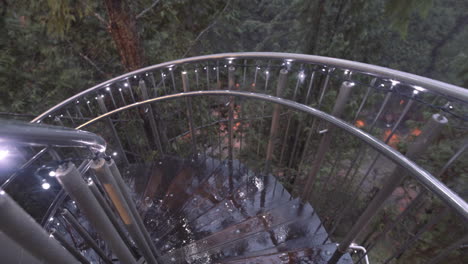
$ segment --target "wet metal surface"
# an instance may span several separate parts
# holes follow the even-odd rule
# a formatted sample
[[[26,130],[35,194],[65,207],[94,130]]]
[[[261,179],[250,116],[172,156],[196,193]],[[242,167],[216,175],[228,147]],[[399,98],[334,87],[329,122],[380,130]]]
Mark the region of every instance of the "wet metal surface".
[[[145,223],[157,248],[163,255],[160,259],[165,263],[323,263],[328,255],[324,253],[325,248],[332,253],[337,247],[328,240],[326,231],[321,224],[319,217],[311,206],[293,198],[273,176],[256,174],[235,161],[233,166],[228,166],[228,162],[221,162],[213,159],[190,161],[174,159],[160,160],[150,166],[152,170],[145,174],[146,188],[135,188],[140,199],[140,208],[144,216]],[[232,175],[232,185],[228,184],[230,175]],[[352,263],[350,259],[342,263]]]

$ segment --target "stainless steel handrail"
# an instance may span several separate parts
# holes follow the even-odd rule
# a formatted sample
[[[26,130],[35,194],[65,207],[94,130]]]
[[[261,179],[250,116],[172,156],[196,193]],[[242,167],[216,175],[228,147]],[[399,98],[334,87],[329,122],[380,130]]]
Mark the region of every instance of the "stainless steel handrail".
[[[229,60],[244,59],[280,59],[288,61],[292,61],[325,65],[364,73],[370,75],[406,83],[410,85],[419,86],[429,90],[440,94],[449,96],[455,99],[468,102],[468,89],[409,73],[369,64],[341,59],[320,56],[288,53],[264,52],[241,52],[239,53],[226,53],[207,55],[181,59],[162,63],[150,66],[125,74],[104,82],[79,93],[65,100],[51,108],[32,120],[32,123],[40,121],[49,114],[74,101],[84,95],[107,86],[117,81],[122,80],[156,69],[173,67],[177,65],[196,62],[200,61],[225,59]]]
[[[106,149],[106,143],[103,138],[93,133],[89,132],[54,126],[44,125],[38,125],[8,120],[2,120],[0,123],[0,144],[17,144],[31,146],[41,146],[64,147],[89,147],[92,151],[104,152]]]
[[[285,106],[312,115],[328,122],[339,128],[344,130],[368,144],[380,153],[404,168],[417,180],[436,195],[450,207],[454,209],[466,219],[468,219],[468,204],[460,197],[432,175],[399,152],[367,133],[353,126],[338,118],[317,109],[289,100],[262,94],[246,92],[242,92],[227,90],[215,90],[211,91],[199,91],[173,94],[133,103],[106,113],[91,120],[75,128],[80,129],[119,112],[151,103],[192,96],[208,96],[212,95],[221,96],[235,96],[261,100]]]

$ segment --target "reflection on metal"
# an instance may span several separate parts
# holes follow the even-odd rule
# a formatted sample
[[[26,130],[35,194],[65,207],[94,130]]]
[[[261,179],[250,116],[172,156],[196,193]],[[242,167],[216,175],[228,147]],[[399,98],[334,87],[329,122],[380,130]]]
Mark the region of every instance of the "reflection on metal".
[[[274,148],[277,140],[277,136],[281,107],[279,104],[275,104],[274,107],[273,113],[270,130],[270,134],[266,154],[266,165],[268,168],[271,161],[273,156]],[[281,98],[286,86],[287,82],[287,77],[288,71],[285,69],[281,69],[276,89],[276,96]],[[269,170],[267,167],[267,171]]]
[[[131,194],[120,173],[114,160],[110,160],[107,164],[116,182],[118,187],[123,195],[126,202],[131,212],[134,217],[139,228],[151,250],[155,257],[157,258],[159,255],[155,248],[151,238],[147,231],[133,200]]]
[[[147,261],[152,264],[157,263],[150,246],[146,240],[136,221],[135,216],[130,209],[122,192],[117,184],[116,179],[105,160],[101,158],[94,162],[91,167],[95,173],[118,212],[127,229]]]
[[[121,154],[120,156],[121,156],[125,164],[128,165],[129,163],[125,152],[119,136],[112,121],[110,117],[106,119],[106,121],[109,127],[110,128],[115,141]],[[97,98],[100,110],[104,114],[108,112],[107,108],[104,102],[104,98],[102,96],[98,96]]]
[[[129,105],[116,109],[80,125],[77,129],[83,128],[100,120],[116,113],[144,105],[150,103],[154,103],[191,96],[236,96],[253,99],[261,100],[282,105],[317,117],[341,129],[359,139],[404,169],[413,177],[434,193],[445,203],[463,216],[468,220],[468,204],[460,197],[428,172],[400,153],[367,133],[347,123],[342,120],[324,112],[308,106],[292,101],[262,94],[233,91],[224,91],[199,91],[176,94],[159,97]]]
[[[109,219],[102,209],[95,197],[89,189],[87,185],[73,163],[69,163],[61,166],[56,172],[56,176],[59,182],[76,203],[77,205],[84,214],[95,227],[97,232],[105,239],[114,253],[119,259],[121,262],[131,264],[135,263],[135,259],[132,255],[130,251],[119,236],[117,232]]]
[[[102,249],[97,245],[95,241],[87,231],[81,225],[75,217],[66,209],[62,210],[62,215],[80,235],[93,250],[100,256],[102,260],[109,264],[112,264],[112,261],[108,259],[108,258]]]
[[[129,248],[130,248],[132,244],[131,243],[127,237],[125,232],[121,225],[118,221],[118,216],[114,213],[109,204],[106,200],[103,195],[94,182],[89,182],[88,185],[89,188],[110,220],[120,237]]]
[[[193,119],[193,111],[191,98],[186,98],[186,102],[187,108],[186,112],[187,114],[190,133],[190,137],[192,142],[192,155],[197,156],[196,137],[194,124]],[[189,82],[187,74],[187,72],[181,72],[183,91],[185,92],[189,92],[190,90]]]
[[[48,263],[80,263],[55,240],[48,235],[36,222],[33,218],[24,211],[13,199],[0,188],[0,209],[1,213],[0,222],[0,231],[7,235],[11,239],[21,246],[29,253],[41,261]]]
[[[52,229],[50,236],[54,238],[61,243],[62,246],[66,249],[77,259],[83,264],[90,264],[90,263],[76,248],[69,244],[63,236],[58,232],[54,229]]]
[[[397,167],[391,175],[384,181],[383,186],[373,199],[368,205],[363,213],[359,217],[345,237],[330,261],[330,264],[335,264],[346,251],[349,246],[366,227],[377,213],[387,199],[400,184],[407,174],[405,169]],[[448,122],[447,118],[438,114],[434,114],[423,129],[423,131],[417,139],[413,143],[408,146],[408,150],[406,154],[407,158],[414,159],[426,150],[430,145],[429,143],[437,137],[443,128]],[[466,213],[461,215],[466,216]]]
[[[308,200],[310,196],[318,174],[324,160],[327,152],[330,146],[333,134],[332,130],[333,128],[328,122],[325,129],[328,131],[323,135],[321,140],[315,157],[312,164],[312,167],[307,177],[305,185],[301,196],[304,200]],[[355,84],[348,81],[344,81],[340,87],[339,93],[335,102],[331,115],[336,117],[340,117],[345,109],[346,103],[350,96],[351,91]]]
[[[350,249],[362,251],[364,255],[364,259],[366,264],[370,264],[366,249],[362,246],[360,246],[354,243],[352,243],[349,247]]]
[[[156,122],[152,106],[149,104],[148,106],[147,104],[148,110],[148,118],[153,136],[155,142],[158,149],[161,153],[162,154],[164,154],[164,152],[160,138],[159,132],[157,128]],[[143,100],[147,100],[151,97],[149,97],[146,85],[143,79],[139,81],[139,88],[141,92]]]
[[[104,152],[106,149],[106,143],[103,138],[93,133],[85,131],[79,131],[68,128],[46,125],[37,125],[9,120],[1,120],[0,125],[0,144],[9,145],[36,146],[71,147],[88,147],[97,152]]]
[[[265,52],[242,52],[238,53],[225,53],[201,56],[166,62],[144,68],[125,74],[104,82],[88,89],[54,106],[31,121],[33,123],[37,122],[66,105],[74,102],[78,99],[84,96],[116,82],[126,79],[135,75],[140,75],[146,72],[183,64],[212,60],[231,59],[235,60],[244,59],[259,59],[282,60],[287,59],[302,63],[309,63],[351,70],[355,73],[358,72],[364,73],[384,79],[398,80],[401,82],[423,87],[438,94],[443,94],[464,101],[468,101],[468,92],[464,88],[423,77],[383,67],[363,63],[340,59],[311,55],[287,53]],[[210,69],[207,66],[207,76]],[[209,81],[207,89],[209,91]]]

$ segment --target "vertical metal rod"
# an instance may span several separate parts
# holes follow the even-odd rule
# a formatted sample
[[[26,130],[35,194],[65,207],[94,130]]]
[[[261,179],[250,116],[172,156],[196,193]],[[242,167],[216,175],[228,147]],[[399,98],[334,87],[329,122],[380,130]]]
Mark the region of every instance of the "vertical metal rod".
[[[163,71],[161,69],[161,79],[163,86],[163,91],[166,92],[165,79],[165,75]]]
[[[231,193],[234,187],[233,176],[233,158],[234,130],[233,132],[234,127],[234,123],[233,119],[235,106],[235,100],[234,96],[229,96],[228,123],[228,158],[229,180],[229,189]],[[228,71],[228,90],[234,90],[235,86],[235,69],[233,66],[229,66]]]
[[[384,264],[385,264],[389,263],[392,259],[396,258],[400,258],[403,253],[409,248],[413,246],[415,244],[414,242],[420,238],[422,234],[423,234],[429,229],[440,222],[443,218],[447,216],[449,211],[449,208],[444,208],[444,210],[443,210],[437,214],[427,223],[413,236],[409,239],[391,256],[385,260]]]
[[[124,106],[128,104],[127,103],[123,95],[123,93],[122,88],[117,89],[119,90],[120,97],[122,101]]]
[[[165,154],[164,153],[158,129],[156,125],[155,117],[153,111],[152,105],[151,104],[147,104],[148,109],[149,121],[153,136],[155,142],[157,147],[161,154]],[[141,92],[143,100],[148,100],[149,98],[147,88],[143,79],[142,78],[139,82],[139,88]]]
[[[315,125],[317,124],[317,120],[318,119],[314,118],[305,143],[299,164],[299,171],[302,167],[303,161],[307,152],[310,143],[310,139],[311,139],[313,134],[315,131]],[[326,93],[328,86],[330,78],[331,73],[334,71],[334,68],[330,68],[327,72],[327,74],[323,83],[318,102],[317,107],[317,109],[320,109],[325,92]],[[300,130],[302,129],[301,125],[299,125],[295,139],[294,145],[293,146],[293,150],[290,161],[288,166],[291,167],[292,163],[295,158],[295,147],[298,143]],[[311,78],[311,84],[312,86],[313,79],[313,75]]]
[[[129,207],[131,212],[135,218],[137,224],[146,241],[156,258],[160,255],[155,248],[151,238],[147,231],[134,202],[132,198],[131,194],[120,173],[114,160],[112,160],[107,164],[116,182],[118,187],[122,193],[126,202]]]
[[[192,148],[192,155],[197,156],[196,138],[196,133],[192,115],[193,111],[192,104],[192,98],[188,97],[186,99],[187,110],[186,111],[189,123],[189,129],[191,134]],[[183,71],[184,72],[181,72],[183,88],[184,93],[185,92],[189,92],[190,90],[187,72]]]
[[[132,87],[128,79],[127,78],[126,82],[128,89],[132,99],[133,103],[137,102],[136,101],[133,91]]]
[[[80,235],[86,242],[106,263],[111,264],[113,263],[106,255],[103,250],[99,247],[89,233],[67,209],[64,209],[61,214],[71,225]]]
[[[283,140],[281,145],[282,145],[280,156],[278,164],[282,164],[283,159],[285,150],[286,150],[286,146],[287,140],[289,136],[289,131],[292,117],[289,111],[287,121],[286,130],[284,134]],[[296,98],[299,85],[300,81],[300,78],[298,78],[296,82],[296,87],[295,85],[294,93],[292,99],[294,101],[296,101]]]
[[[399,168],[396,168],[392,175],[387,179],[383,185],[383,187],[372,200],[342,241],[329,262],[331,264],[335,264],[346,251],[349,246],[366,227],[374,216],[376,215],[383,204],[387,199],[400,184],[405,176],[405,171]],[[437,137],[443,128],[447,125],[448,121],[445,117],[440,114],[434,114],[431,119],[427,122],[420,135],[413,143],[409,145],[406,156],[413,160],[420,154],[425,151],[430,144],[428,143]]]
[[[122,262],[132,264],[136,263],[135,259],[132,255],[129,249],[122,240],[114,227],[97,200],[90,190],[73,163],[69,162],[68,164],[61,165],[56,172],[56,176],[59,182],[62,186],[73,199],[82,212],[86,215],[90,222],[96,227],[95,230],[106,240],[113,252],[119,259]],[[60,262],[64,264],[68,262]]]
[[[332,133],[333,127],[327,123],[324,130],[325,134],[321,140],[317,152],[317,154],[313,162],[311,170],[307,177],[304,189],[301,197],[305,200],[309,198],[317,177],[318,173],[325,158],[326,152],[328,151],[332,138]],[[343,112],[352,89],[356,85],[353,83],[348,81],[344,81],[341,86],[331,114],[336,117],[340,117]]]
[[[275,104],[274,106],[270,130],[270,134],[267,147],[266,154],[266,160],[265,158],[266,166],[266,172],[268,173],[271,160],[272,160],[274,150],[274,146],[276,142],[277,132],[279,124],[280,114],[281,110],[281,106],[279,104]],[[285,69],[281,69],[278,79],[276,90],[276,97],[282,97],[283,91],[285,89],[287,82],[287,77],[288,71]]]
[[[263,127],[263,123],[265,112],[265,105],[266,104],[262,103],[261,117],[260,122],[259,131],[260,135],[262,131],[264,126]],[[268,87],[270,74],[268,68],[267,69],[265,72],[265,79],[264,94],[267,94]],[[257,145],[257,152],[256,150],[257,156],[259,156],[260,152],[260,148],[261,138],[263,137],[259,137]]]
[[[310,97],[313,87],[313,86],[315,79],[316,71],[312,71],[310,79],[308,88],[306,96],[304,102],[304,104],[308,105],[308,101]]]
[[[234,124],[233,119],[235,104],[234,97],[230,95],[229,100],[228,121],[228,150],[229,162],[233,163],[232,162],[233,158],[233,146],[234,142],[233,137],[234,132],[233,130]],[[230,90],[234,90],[235,84],[234,76],[235,72],[235,68],[231,66],[230,66],[228,70],[228,89]]]
[[[366,172],[360,182],[357,186],[352,196],[353,198],[349,200],[343,208],[341,216],[337,217],[337,220],[334,226],[329,233],[331,235],[339,224],[341,220],[350,209],[351,211],[352,205],[357,198],[360,189],[365,180],[369,175],[375,165],[379,159],[382,154],[378,153],[368,168]],[[399,118],[392,128],[390,134],[385,138],[385,143],[388,143],[404,118],[410,109],[414,101],[411,98],[406,105],[404,109]],[[346,184],[348,174],[345,175],[342,185]],[[355,173],[358,171],[356,169]]]
[[[173,68],[169,68],[170,73],[173,87],[174,92],[177,92],[175,81],[173,70]]]
[[[62,246],[67,250],[78,260],[83,264],[90,264],[90,263],[75,247],[71,246],[61,234],[54,229],[52,229],[50,236],[54,238],[58,241],[59,241]]]
[[[459,248],[466,243],[468,243],[468,235],[466,235],[461,238],[455,241],[447,247],[441,251],[438,255],[431,259],[429,263],[427,264],[436,264],[440,262],[447,257],[447,255],[457,248]]]
[[[95,197],[115,228],[119,235],[127,246],[131,248],[132,244],[127,237],[125,232],[122,227],[117,220],[117,216],[112,210],[109,204],[104,197],[94,182],[87,183],[89,188],[92,192]]]
[[[117,146],[122,155],[121,155],[123,160],[126,165],[129,165],[129,161],[128,160],[122,144],[119,136],[118,135],[113,123],[110,117],[107,117],[106,119],[108,123],[108,125],[111,130],[113,136],[117,144]],[[107,108],[105,104],[102,96],[98,96],[98,102],[101,112],[104,114],[108,112]]]
[[[152,252],[151,248],[147,242],[144,236],[139,228],[134,216],[131,211],[113,175],[107,163],[102,158],[92,163],[91,168],[95,173],[97,177],[103,185],[104,188],[113,203],[119,214],[122,220],[130,234],[138,246],[148,263],[157,263],[156,259]]]
[[[0,222],[0,230],[7,236],[18,244],[38,260],[47,263],[79,263],[76,259],[55,240],[50,237],[35,220],[18,205],[4,190],[0,189],[0,209],[1,213]]]
[[[117,109],[118,108],[111,89],[112,88],[108,87],[106,89],[108,92],[114,107],[114,109]]]

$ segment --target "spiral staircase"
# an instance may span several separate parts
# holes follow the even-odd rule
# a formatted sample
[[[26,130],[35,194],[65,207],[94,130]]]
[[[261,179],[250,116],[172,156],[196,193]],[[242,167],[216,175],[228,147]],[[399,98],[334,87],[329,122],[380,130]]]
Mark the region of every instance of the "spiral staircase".
[[[368,64],[317,56],[282,53],[229,53],[189,58],[155,65],[123,75],[88,89],[56,105],[27,124],[3,120],[0,129],[0,227],[1,255],[3,263],[450,263],[466,263],[466,244],[468,240],[468,206],[465,201],[467,182],[449,188],[444,184],[448,175],[467,170],[463,158],[467,148],[468,93],[466,89],[418,76]],[[457,146],[441,149],[441,138],[449,138]],[[439,161],[432,158],[438,151],[446,154]]]

